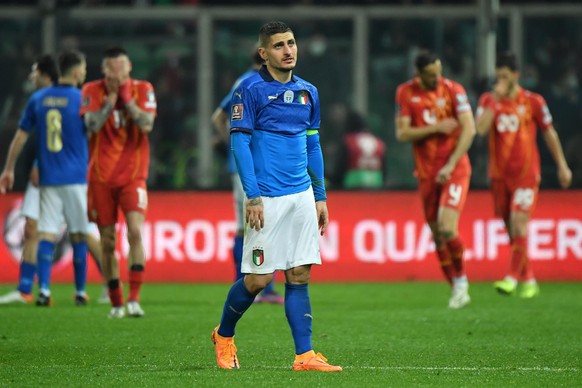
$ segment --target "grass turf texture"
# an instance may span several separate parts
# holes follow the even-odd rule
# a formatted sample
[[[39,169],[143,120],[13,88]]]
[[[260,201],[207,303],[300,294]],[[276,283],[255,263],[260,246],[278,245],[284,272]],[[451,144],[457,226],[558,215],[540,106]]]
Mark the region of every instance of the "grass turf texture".
[[[540,297],[532,300],[498,296],[490,283],[471,284],[472,303],[465,309],[453,311],[447,309],[448,287],[441,283],[379,283],[375,284],[312,284],[310,288],[314,319],[314,347],[333,363],[345,367],[341,374],[291,371],[294,348],[282,305],[253,305],[238,324],[236,340],[242,370],[222,371],[216,366],[210,334],[219,320],[228,285],[146,284],[142,294],[142,305],[146,313],[145,318],[113,320],[107,318],[109,307],[95,303],[102,287],[92,284],[88,290],[93,299],[87,307],[74,307],[71,285],[53,285],[55,305],[51,308],[21,305],[0,306],[0,386],[114,386],[284,386],[288,385],[317,386],[582,386],[582,327],[580,323],[582,283],[542,283]],[[11,286],[0,286],[0,293],[11,291]]]

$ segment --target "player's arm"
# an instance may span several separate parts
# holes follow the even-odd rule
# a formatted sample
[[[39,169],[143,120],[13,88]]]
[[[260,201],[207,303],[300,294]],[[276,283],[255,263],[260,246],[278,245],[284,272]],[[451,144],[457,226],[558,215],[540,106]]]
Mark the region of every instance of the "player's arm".
[[[396,118],[396,138],[401,142],[413,142],[421,140],[431,135],[440,133],[445,134],[451,133],[458,125],[457,121],[455,119],[447,118],[435,124],[418,127],[411,127],[411,120],[410,116],[401,116]]]
[[[263,204],[254,169],[254,162],[250,148],[250,144],[252,137],[250,131],[234,130],[231,134],[231,148],[247,200],[245,208],[246,216],[246,220],[251,228],[258,230],[264,227],[264,221]]]
[[[458,119],[461,127],[460,135],[456,146],[446,163],[437,174],[436,181],[442,184],[449,180],[457,164],[463,155],[467,152],[471,145],[476,132],[472,112],[470,111],[463,112],[458,115]]]
[[[109,80],[107,85],[109,92],[105,97],[103,103],[100,107],[94,105],[88,106],[83,114],[84,122],[87,130],[93,133],[98,133],[104,125],[113,110],[118,98],[118,89],[117,85],[113,85]],[[83,97],[84,101],[89,101],[92,97],[89,90],[83,88]]]
[[[472,143],[474,137],[476,133],[475,125],[472,113],[471,111],[459,114],[458,119],[461,127],[461,131],[458,142],[456,146],[447,163],[455,166],[461,158],[469,149]]]
[[[475,124],[477,133],[481,136],[487,135],[494,121],[495,113],[495,106],[496,100],[492,94],[485,94],[481,96],[479,101],[478,106],[476,113]]]
[[[559,137],[556,131],[551,124],[543,133],[543,137],[546,144],[558,168],[558,177],[561,187],[565,189],[569,187],[571,183],[572,179],[572,173],[567,163]]]
[[[155,112],[150,111],[140,108],[132,94],[130,81],[127,81],[119,86],[119,97],[124,104],[132,120],[133,120],[143,133],[149,133],[153,130],[153,126],[155,118]]]
[[[24,130],[19,128],[16,132],[11,142],[5,164],[4,169],[0,178],[0,193],[4,194],[8,190],[12,190],[14,182],[14,171],[16,162],[28,138],[29,134]]]
[[[218,141],[223,143],[228,144],[229,140],[229,116],[228,112],[225,112],[220,106],[212,113],[211,121],[213,125],[216,130]]]
[[[143,133],[148,133],[152,131],[155,118],[155,113],[142,110],[136,103],[133,99],[124,105],[125,106],[130,115],[132,119],[137,125]]]
[[[320,143],[318,130],[312,129],[307,130],[307,151],[308,163],[307,167],[308,173],[311,179],[315,199],[318,218],[318,222],[320,230],[320,234],[323,235],[328,226],[329,220],[328,212],[326,202],[326,193],[324,177],[324,167],[323,156]]]

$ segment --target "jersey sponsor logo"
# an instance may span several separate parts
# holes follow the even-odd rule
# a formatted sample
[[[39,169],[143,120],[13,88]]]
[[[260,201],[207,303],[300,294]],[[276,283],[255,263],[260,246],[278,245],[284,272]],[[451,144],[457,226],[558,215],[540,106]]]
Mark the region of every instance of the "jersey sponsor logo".
[[[264,251],[261,249],[253,249],[252,254],[253,263],[257,266],[261,266],[264,262]]]
[[[290,90],[286,90],[283,96],[283,98],[285,103],[289,103],[293,102],[294,98],[294,92]]]
[[[526,107],[522,104],[521,104],[517,106],[517,112],[520,116],[525,114],[526,112]]]
[[[231,111],[231,120],[242,120],[243,118],[243,112],[244,108],[243,104],[233,104]]]
[[[237,91],[235,91],[234,94],[236,96],[240,99],[242,99],[242,90],[241,92]]]
[[[418,96],[412,96],[410,101],[413,103],[417,103],[421,102],[421,98]]]
[[[270,94],[268,97],[269,100],[273,100],[278,98],[278,95],[277,94],[272,96]]]
[[[440,108],[444,108],[446,105],[446,100],[443,98],[437,98],[436,103],[437,107]]]

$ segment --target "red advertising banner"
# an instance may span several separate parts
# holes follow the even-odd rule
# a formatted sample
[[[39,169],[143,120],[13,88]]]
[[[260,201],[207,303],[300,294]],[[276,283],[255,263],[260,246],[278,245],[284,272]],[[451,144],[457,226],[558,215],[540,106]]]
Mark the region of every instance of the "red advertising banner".
[[[331,219],[327,233],[319,241],[324,266],[313,268],[312,278],[319,281],[381,281],[442,280],[429,227],[424,223],[418,195],[413,192],[332,192],[327,194]],[[148,214],[144,231],[144,243],[147,254],[146,281],[161,282],[219,282],[233,280],[234,273],[231,252],[235,227],[232,197],[230,192],[182,192],[178,193],[150,193]],[[582,280],[582,191],[542,191],[534,215],[529,226],[528,250],[538,280]],[[502,221],[493,217],[491,195],[486,191],[470,192],[460,223],[460,234],[466,246],[467,271],[470,279],[489,281],[501,278],[509,265],[508,238]],[[0,196],[0,215],[3,226],[3,240],[0,244],[0,283],[15,283],[18,276],[18,266],[22,249],[23,219],[19,216],[20,194]],[[59,245],[59,259],[55,260],[53,275],[54,281],[72,281],[70,246],[63,240]],[[128,249],[124,226],[119,226],[117,254],[121,262],[121,268],[125,268]],[[100,281],[96,266],[89,264],[89,277],[90,281]]]

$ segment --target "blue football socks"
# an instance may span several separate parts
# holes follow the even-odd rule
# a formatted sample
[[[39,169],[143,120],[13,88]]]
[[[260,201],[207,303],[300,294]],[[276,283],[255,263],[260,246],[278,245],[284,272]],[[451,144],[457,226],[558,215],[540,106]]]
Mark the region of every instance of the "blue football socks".
[[[40,291],[46,295],[50,294],[50,285],[51,269],[53,256],[55,245],[54,243],[46,240],[40,240],[38,246],[37,258],[38,272],[38,278]]]
[[[285,311],[288,322],[290,326],[296,350],[296,354],[302,354],[312,350],[311,335],[312,337],[312,319],[310,301],[308,291],[308,284],[289,284],[285,283]]]
[[[263,290],[262,293],[263,295],[267,294],[271,294],[275,293],[274,285],[274,281],[275,277],[273,275],[273,280],[271,280]]]
[[[240,279],[244,276],[241,272],[241,267],[243,251],[243,245],[244,239],[242,235],[236,235],[234,239],[233,251],[233,255],[236,273],[236,280]]]
[[[244,313],[253,303],[255,296],[248,291],[244,283],[244,278],[239,278],[231,287],[226,300],[218,332],[218,334],[224,337],[230,337],[234,336],[235,330],[235,326]]]
[[[76,243],[72,244],[73,250],[73,262],[75,285],[76,291],[78,295],[85,295],[85,288],[87,273],[87,243],[84,241]]]
[[[20,265],[19,283],[17,289],[22,293],[27,294],[31,294],[34,282],[34,277],[36,273],[36,265],[22,261]]]

